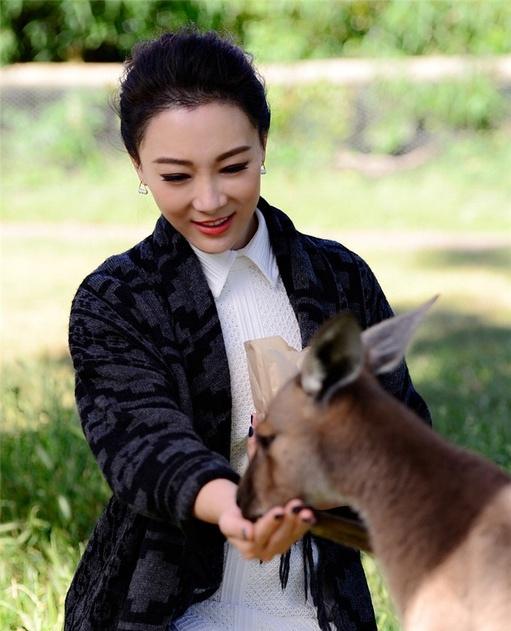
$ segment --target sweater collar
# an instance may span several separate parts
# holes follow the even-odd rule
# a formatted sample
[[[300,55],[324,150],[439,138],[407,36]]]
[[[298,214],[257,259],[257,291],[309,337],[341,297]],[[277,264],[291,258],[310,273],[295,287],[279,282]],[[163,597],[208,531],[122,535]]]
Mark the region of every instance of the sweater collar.
[[[256,209],[256,216],[259,223],[255,234],[246,246],[237,250],[230,250],[219,253],[206,253],[191,245],[200,262],[210,289],[215,299],[219,297],[224,287],[235,260],[244,257],[253,262],[265,276],[272,287],[277,283],[279,273],[275,257],[272,252],[266,222],[260,210]]]

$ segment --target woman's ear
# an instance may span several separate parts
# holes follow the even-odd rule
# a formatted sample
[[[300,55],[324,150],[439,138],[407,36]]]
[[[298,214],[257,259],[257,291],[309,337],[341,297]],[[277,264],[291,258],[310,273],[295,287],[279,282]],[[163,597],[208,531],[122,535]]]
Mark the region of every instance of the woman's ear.
[[[266,151],[267,142],[268,138],[268,132],[264,132],[266,133],[260,133],[259,136],[262,149],[263,153],[262,158],[263,163],[265,161]]]
[[[139,162],[134,158],[130,156],[130,159],[135,170],[140,177],[141,174],[141,166]]]
[[[137,174],[137,176],[140,181],[140,182],[145,184],[144,179],[143,171],[142,168],[141,163],[134,158],[135,157],[130,157],[130,159],[135,170]]]

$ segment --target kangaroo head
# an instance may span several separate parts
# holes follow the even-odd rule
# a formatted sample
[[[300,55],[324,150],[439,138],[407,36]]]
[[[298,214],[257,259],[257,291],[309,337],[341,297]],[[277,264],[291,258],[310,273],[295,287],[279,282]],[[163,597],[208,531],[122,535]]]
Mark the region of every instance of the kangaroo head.
[[[333,462],[346,459],[347,454],[356,455],[359,438],[353,427],[355,412],[353,402],[357,395],[357,384],[369,371],[375,375],[392,371],[402,360],[408,344],[415,330],[436,297],[413,311],[384,321],[362,332],[354,317],[346,313],[337,315],[323,325],[314,337],[299,374],[288,382],[279,392],[271,403],[265,419],[258,424],[256,431],[257,449],[239,486],[238,502],[246,518],[255,519],[273,506],[283,504],[296,496],[314,508],[343,503],[342,492],[334,482],[332,474]]]

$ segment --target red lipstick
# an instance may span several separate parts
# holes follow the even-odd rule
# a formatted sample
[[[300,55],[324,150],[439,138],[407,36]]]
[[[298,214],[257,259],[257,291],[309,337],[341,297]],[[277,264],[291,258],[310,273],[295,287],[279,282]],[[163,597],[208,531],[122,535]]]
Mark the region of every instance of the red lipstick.
[[[227,217],[223,217],[208,221],[201,222],[193,221],[192,222],[197,228],[201,233],[211,236],[216,236],[222,234],[228,230],[232,223],[235,213],[233,213]]]

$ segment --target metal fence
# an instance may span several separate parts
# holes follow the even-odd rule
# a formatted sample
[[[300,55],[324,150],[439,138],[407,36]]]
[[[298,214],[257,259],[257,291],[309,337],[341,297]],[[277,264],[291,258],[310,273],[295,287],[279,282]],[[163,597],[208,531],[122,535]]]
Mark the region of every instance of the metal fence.
[[[482,106],[495,110],[487,113],[488,118],[498,115],[500,124],[511,116],[511,55],[496,57],[422,57],[399,59],[345,59],[315,60],[284,64],[262,65],[260,71],[271,91],[275,89],[302,91],[308,89],[308,98],[314,100],[314,85],[322,84],[343,92],[347,105],[341,115],[347,118],[342,140],[344,151],[338,160],[346,160],[351,168],[356,168],[357,154],[386,153],[368,139],[368,131],[379,123],[390,127],[389,119],[410,118],[409,131],[401,132],[401,137],[392,142],[387,152],[392,154],[396,165],[398,160],[420,160],[425,146],[431,140],[432,130],[423,116],[407,109],[407,99],[396,96],[395,86],[401,84],[408,86],[407,91],[419,90],[428,85],[430,92],[445,86],[479,81],[485,93],[476,95],[480,107],[481,99],[488,102]],[[116,151],[121,149],[114,103],[122,67],[118,64],[57,63],[29,63],[0,68],[0,88],[1,126],[4,132],[9,132],[13,118],[20,117],[36,120],[54,107],[54,117],[63,116],[73,124],[82,121],[85,133],[92,133],[102,146]],[[495,121],[474,120],[474,125],[491,126]],[[464,99],[455,91],[445,99]],[[456,106],[470,108],[470,103],[462,103]],[[474,108],[473,116],[484,116]],[[93,116],[98,117],[93,125],[89,119]],[[375,169],[386,168],[376,164]],[[65,120],[61,129],[66,129]]]

